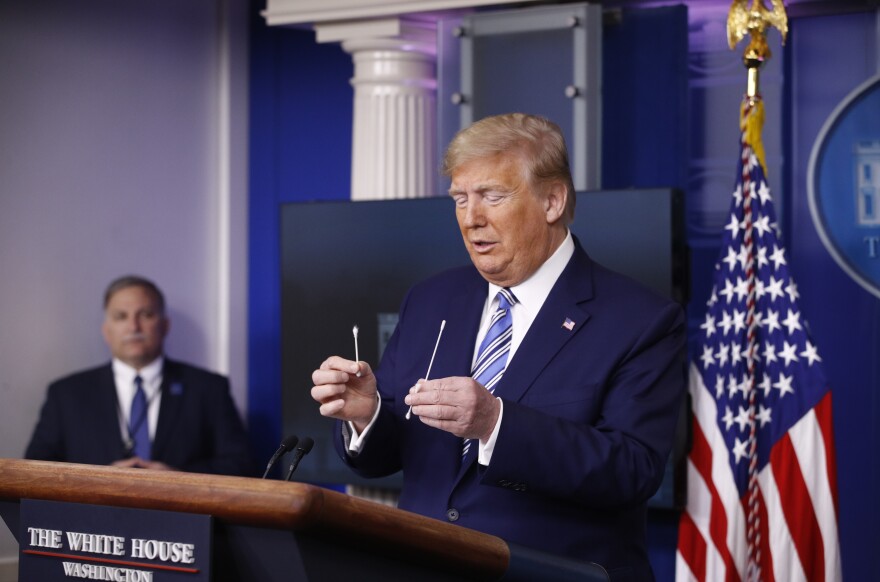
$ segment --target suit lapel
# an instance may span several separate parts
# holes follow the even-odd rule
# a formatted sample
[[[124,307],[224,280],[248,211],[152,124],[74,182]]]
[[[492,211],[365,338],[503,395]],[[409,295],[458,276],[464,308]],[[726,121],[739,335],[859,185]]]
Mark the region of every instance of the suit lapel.
[[[182,405],[184,387],[179,376],[179,371],[175,362],[171,361],[166,358],[163,369],[161,389],[162,397],[156,431],[153,441],[152,454],[152,459],[161,459],[170,437],[178,421]]]
[[[512,401],[519,400],[550,361],[570,340],[586,326],[590,315],[583,304],[592,298],[592,262],[577,242],[575,252],[554,286],[513,357],[495,391],[495,395]]]
[[[469,376],[474,356],[474,348],[488,291],[488,283],[474,270],[474,277],[463,285],[448,304],[450,306],[446,329],[438,351],[435,367],[431,373],[431,377],[436,378],[455,376]],[[436,449],[436,454],[443,456],[436,461],[459,471],[451,485],[453,489],[464,473],[462,465],[462,439],[448,433],[443,437],[444,445]],[[454,442],[453,446],[446,445],[447,440]]]
[[[444,366],[430,375],[435,378],[450,376],[466,376],[470,374],[474,353],[474,347],[488,290],[488,283],[478,275],[473,281],[463,286],[457,298],[451,303],[453,308],[447,321],[447,328],[444,332],[448,339],[447,341],[441,340],[441,345],[438,349],[438,359],[442,348],[444,355]]]
[[[575,238],[575,251],[568,264],[553,287],[494,391],[495,396],[518,402],[544,368],[575,334],[585,327],[590,315],[582,304],[590,300],[593,294],[592,283],[592,263]],[[455,480],[454,488],[475,463],[477,454],[469,454],[467,463],[463,463]],[[472,358],[476,332],[468,348]],[[481,315],[478,311],[473,317],[478,320]]]
[[[98,399],[95,404],[100,408],[94,418],[99,425],[96,429],[102,437],[101,441],[106,448],[105,456],[109,459],[120,459],[124,457],[127,451],[125,441],[122,435],[122,422],[121,405],[119,404],[112,364],[109,364],[99,370],[97,380]]]

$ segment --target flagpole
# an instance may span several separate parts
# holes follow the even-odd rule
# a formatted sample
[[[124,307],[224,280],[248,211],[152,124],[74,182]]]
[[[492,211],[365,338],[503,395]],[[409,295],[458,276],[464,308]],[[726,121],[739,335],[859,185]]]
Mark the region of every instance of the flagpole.
[[[727,26],[728,42],[731,49],[747,34],[751,37],[743,55],[743,62],[747,70],[747,88],[740,111],[742,165],[743,245],[745,252],[745,272],[747,284],[746,307],[746,383],[748,407],[749,445],[747,523],[748,564],[745,579],[751,581],[761,580],[761,513],[758,477],[755,368],[757,345],[757,323],[755,315],[756,281],[755,255],[754,251],[752,203],[756,191],[749,172],[752,154],[760,164],[766,176],[766,166],[761,134],[764,116],[764,109],[759,90],[759,76],[761,65],[772,56],[766,38],[766,28],[772,26],[778,28],[784,41],[787,31],[787,18],[782,0],[772,0],[772,10],[768,10],[761,0],[752,0],[750,7],[746,7],[746,0],[734,0],[728,16]]]

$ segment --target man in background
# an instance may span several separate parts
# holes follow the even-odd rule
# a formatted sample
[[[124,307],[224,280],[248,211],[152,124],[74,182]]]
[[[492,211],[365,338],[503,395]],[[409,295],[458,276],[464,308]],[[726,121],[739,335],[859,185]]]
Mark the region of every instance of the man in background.
[[[153,282],[139,276],[126,276],[113,281],[105,291],[102,333],[112,355],[112,362],[56,380],[50,385],[40,416],[25,454],[25,458],[42,460],[235,475],[249,475],[254,472],[248,453],[246,433],[230,394],[229,383],[226,377],[166,358],[162,346],[170,327],[163,294]]]
[[[498,536],[512,543],[602,565],[614,580],[646,581],[653,578],[646,550],[646,503],[661,483],[685,386],[685,323],[682,307],[591,260],[567,227],[574,215],[575,200],[564,137],[556,124],[532,115],[510,114],[487,118],[457,133],[443,161],[460,230],[473,265],[444,272],[412,288],[401,306],[399,322],[374,375],[369,364],[330,356],[313,374],[312,397],[320,403],[321,415],[338,419],[336,444],[342,458],[361,476],[376,477],[404,471],[399,507]],[[423,380],[431,361],[431,380]]]

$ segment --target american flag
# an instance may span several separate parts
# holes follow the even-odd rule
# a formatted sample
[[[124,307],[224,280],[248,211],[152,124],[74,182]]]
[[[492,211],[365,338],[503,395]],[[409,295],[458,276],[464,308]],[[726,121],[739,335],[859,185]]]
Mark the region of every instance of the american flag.
[[[764,107],[760,100],[747,98],[741,111],[742,146],[729,220],[724,228],[721,253],[715,267],[713,285],[690,365],[689,390],[692,401],[693,437],[687,464],[687,507],[680,520],[676,570],[676,581],[764,580],[768,581],[841,580],[841,568],[837,524],[837,492],[830,389],[822,368],[822,361],[797,304],[798,292],[790,273],[763,167],[760,133]]]

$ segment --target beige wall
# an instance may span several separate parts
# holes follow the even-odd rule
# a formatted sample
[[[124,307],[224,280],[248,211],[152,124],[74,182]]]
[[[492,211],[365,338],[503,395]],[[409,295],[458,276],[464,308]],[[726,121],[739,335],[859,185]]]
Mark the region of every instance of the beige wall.
[[[246,230],[247,108],[246,1],[148,0],[118,4],[98,1],[34,0],[0,3],[0,291],[0,457],[22,456],[49,381],[60,376],[110,359],[100,335],[101,298],[105,284],[118,275],[133,272],[152,278],[165,290],[173,325],[166,348],[170,356],[229,374],[242,413],[246,402]],[[18,553],[16,543],[5,526],[0,526],[0,582]]]

